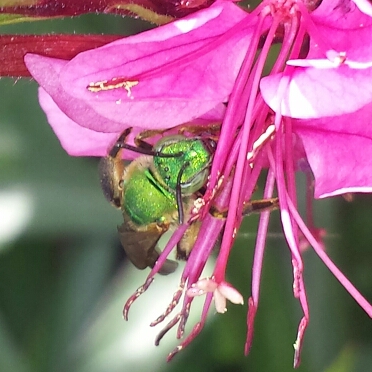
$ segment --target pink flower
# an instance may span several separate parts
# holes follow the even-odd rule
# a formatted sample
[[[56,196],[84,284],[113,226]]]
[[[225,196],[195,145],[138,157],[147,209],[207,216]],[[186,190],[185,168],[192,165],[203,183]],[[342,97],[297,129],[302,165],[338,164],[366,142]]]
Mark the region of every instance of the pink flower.
[[[69,62],[32,55],[26,56],[26,63],[32,75],[40,84],[40,102],[62,144],[70,154],[102,156],[125,128],[134,127],[137,132],[144,128],[165,129],[202,119],[221,122],[221,130],[205,195],[191,218],[202,220],[201,229],[181,277],[179,290],[175,293],[167,309],[152,325],[162,322],[173,310],[184,294],[182,308],[158,336],[157,344],[167,331],[178,323],[177,338],[182,337],[194,295],[206,295],[201,320],[186,339],[169,355],[169,359],[188,344],[202,329],[213,298],[218,312],[224,312],[227,299],[235,303],[242,303],[241,295],[226,280],[226,267],[235,236],[244,214],[255,210],[252,198],[260,172],[268,168],[264,199],[274,198],[274,188],[278,193],[283,231],[292,255],[294,296],[299,299],[303,312],[295,345],[294,365],[299,366],[303,337],[310,317],[303,278],[302,248],[309,243],[322,260],[368,315],[372,316],[372,307],[327,256],[321,239],[324,232],[314,226],[310,211],[306,225],[297,211],[295,172],[304,171],[308,179],[308,208],[311,212],[312,184],[314,180],[316,199],[352,192],[372,192],[372,127],[370,123],[372,111],[372,21],[368,5],[364,1],[344,2],[337,0],[323,0],[319,6],[312,1],[288,0],[265,0],[249,14],[231,2],[219,1],[209,8],[157,29],[111,43],[103,47],[82,53]],[[248,301],[246,353],[251,348],[254,320],[259,300],[261,270],[270,213],[266,210],[260,216],[252,274],[252,295]],[[148,288],[157,272],[189,225],[183,224],[176,230],[145,282],[128,301],[124,309],[125,319],[134,300]],[[202,271],[221,232],[223,242],[210,280],[201,279]],[[268,76],[262,77],[271,44],[281,42],[281,49]],[[228,212],[226,218],[215,218],[208,211],[212,208]]]
[[[190,16],[159,28],[108,44],[104,47],[81,53],[70,61],[61,60],[34,55],[26,55],[25,62],[35,80],[40,84],[40,100],[51,124],[55,130],[59,130],[59,120],[70,121],[70,131],[73,125],[92,130],[99,133],[115,133],[115,136],[106,136],[107,139],[98,140],[97,134],[92,142],[92,153],[84,149],[84,155],[105,155],[107,151],[98,151],[94,144],[94,140],[106,142],[106,150],[112,140],[128,126],[143,128],[157,128],[164,129],[193,120],[216,108],[220,110],[220,105],[228,98],[249,44],[254,25],[244,22],[248,14],[229,3],[198,12],[197,16]],[[224,71],[224,80],[216,79],[220,71]],[[226,54],[223,59],[215,57],[222,54]],[[109,89],[114,85],[118,85],[118,89]],[[77,143],[70,147],[77,149]]]

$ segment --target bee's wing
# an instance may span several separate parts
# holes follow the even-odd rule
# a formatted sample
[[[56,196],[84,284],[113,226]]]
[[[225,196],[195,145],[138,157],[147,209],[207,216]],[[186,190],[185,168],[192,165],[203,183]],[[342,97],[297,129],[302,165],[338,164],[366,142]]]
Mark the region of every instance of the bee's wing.
[[[147,267],[153,268],[159,256],[159,254],[156,248],[158,241],[164,232],[155,224],[149,225],[145,231],[139,231],[132,229],[130,225],[124,222],[118,229],[120,240],[125,252],[127,256],[136,267],[141,270]],[[178,265],[176,261],[169,260],[167,259],[159,270],[159,274],[167,275],[175,271]]]

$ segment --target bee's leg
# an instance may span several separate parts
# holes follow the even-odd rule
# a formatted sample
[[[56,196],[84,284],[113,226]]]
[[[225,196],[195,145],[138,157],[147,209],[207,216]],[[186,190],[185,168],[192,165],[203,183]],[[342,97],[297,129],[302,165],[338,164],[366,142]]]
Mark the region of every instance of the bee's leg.
[[[201,221],[193,221],[185,232],[180,241],[177,245],[177,250],[176,259],[181,260],[187,260],[191,252],[197,238],[201,225]]]
[[[243,216],[247,216],[256,213],[260,213],[266,211],[271,211],[279,208],[279,200],[277,197],[275,198],[257,200],[253,200],[244,204],[243,209]],[[227,217],[228,209],[220,210],[212,206],[209,212],[213,217],[221,219],[225,219]]]
[[[280,198],[277,197],[268,199],[253,200],[244,204],[243,209],[243,216],[247,216],[254,213],[260,213],[266,211],[271,211],[275,210],[279,208],[279,199]]]
[[[172,129],[177,130],[178,134],[182,135],[186,132],[193,135],[205,134],[218,135],[220,132],[221,127],[221,123],[214,122],[206,125],[199,125],[191,123],[182,124]],[[170,130],[168,129],[164,130],[145,130],[140,133],[136,137],[134,141],[137,146],[140,147],[152,146],[144,140],[148,138],[158,135],[162,136]],[[174,133],[174,131],[171,132]]]
[[[166,156],[165,154],[159,153],[153,150],[153,145],[145,141],[145,139],[158,135],[163,135],[166,130],[147,130],[143,131],[137,135],[134,139],[135,146],[130,145],[126,143],[126,139],[132,130],[132,126],[123,131],[110,151],[108,156],[116,157],[119,151],[124,148],[136,152],[154,156]],[[176,155],[167,155],[168,158],[170,156],[174,157]]]
[[[177,254],[176,258],[180,260],[187,260],[193,247],[199,232],[201,224],[201,221],[195,221],[189,226],[181,240],[177,246]],[[249,202],[244,205],[243,210],[243,216],[249,215],[253,213],[260,213],[266,211],[276,210],[279,206],[279,198],[272,198],[270,199],[254,200]],[[214,218],[225,219],[227,216],[228,209],[222,211],[212,207],[210,210],[210,213]]]
[[[135,137],[134,142],[136,146],[133,146],[126,143],[126,139],[131,132],[132,128],[127,128],[120,136],[109,153],[109,156],[114,157],[118,156],[119,150],[126,149],[138,153],[146,155],[163,157],[172,158],[183,155],[182,153],[178,154],[164,154],[158,151],[154,151],[153,146],[142,139],[143,138],[147,138],[157,134],[160,134],[164,132],[163,130],[161,131],[150,130],[142,132],[137,136]]]
[[[145,140],[148,138],[155,137],[153,136],[159,135],[163,135],[163,133],[167,130],[147,130],[143,131],[136,136],[134,140],[135,144],[139,147],[145,148],[149,148],[151,151],[153,148],[153,146],[147,142]]]
[[[127,128],[127,129],[123,131],[123,132],[119,137],[110,151],[109,154],[110,157],[114,158],[118,157],[119,152],[124,148],[127,148],[126,139],[130,133],[132,129],[133,128]]]
[[[109,152],[107,156],[101,159],[98,166],[102,191],[108,201],[115,207],[120,208],[122,204],[122,189],[124,169],[124,163],[121,156],[121,152],[124,147],[127,136],[131,133],[131,128],[127,128],[120,136]]]
[[[179,125],[178,133],[184,135],[186,131],[186,133],[203,137],[207,137],[216,141],[218,141],[219,136],[221,128],[221,123],[219,123],[213,122],[215,123],[210,123],[206,125],[199,126],[191,123],[189,124],[184,124],[180,126]]]
[[[133,128],[127,128],[120,136],[114,146],[110,152],[110,156],[116,156],[116,155],[120,149],[125,149],[142,154],[149,155],[154,155],[153,146],[150,144],[140,139],[141,133],[136,137],[135,136],[134,142],[136,146],[133,146],[126,143],[126,139],[130,133],[132,129]]]
[[[182,156],[182,153],[170,154],[165,154],[160,151],[156,151],[153,146],[153,145],[145,141],[145,139],[158,135],[163,135],[166,130],[147,130],[140,133],[135,137],[134,141],[137,147],[138,151],[144,154],[154,156],[166,158],[172,158],[180,156]]]
[[[190,134],[194,137],[200,135],[204,135],[201,137],[207,137],[213,139],[218,140],[218,136],[220,132],[221,127],[221,123],[214,122],[206,125],[198,125],[191,123],[182,124],[177,127],[173,128],[173,129],[177,130],[178,134],[184,135],[186,133]],[[153,147],[152,145],[145,141],[146,139],[157,135],[162,136],[170,130],[147,130],[143,131],[137,135],[134,141],[137,146],[144,149],[152,149]]]

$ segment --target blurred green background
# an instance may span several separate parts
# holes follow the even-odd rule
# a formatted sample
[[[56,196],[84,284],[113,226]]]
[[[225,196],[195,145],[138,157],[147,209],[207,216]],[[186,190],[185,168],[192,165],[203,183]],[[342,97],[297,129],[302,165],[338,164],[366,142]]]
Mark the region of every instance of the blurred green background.
[[[199,337],[168,365],[164,358],[177,344],[173,330],[166,336],[159,347],[154,347],[154,337],[161,328],[151,329],[148,325],[165,308],[177,286],[180,269],[173,276],[157,278],[150,290],[134,304],[127,323],[121,318],[122,307],[127,298],[145,279],[146,273],[135,270],[127,263],[116,233],[116,226],[121,220],[120,213],[112,209],[101,194],[97,171],[97,159],[69,157],[61,148],[38,104],[36,83],[27,79],[18,81],[2,78],[0,84],[0,372],[39,372],[194,371],[251,371],[278,372],[292,370],[293,347],[301,314],[298,302],[292,295],[292,273],[289,251],[281,234],[278,212],[273,212],[271,232],[266,251],[261,288],[261,300],[256,321],[253,348],[248,358],[243,355],[246,330],[246,306],[229,305],[227,313],[222,316],[211,311],[207,325]],[[305,273],[311,320],[306,336],[302,356],[301,372],[364,372],[372,370],[372,322],[324,266],[310,248],[304,255]],[[341,198],[319,201],[314,205],[317,226],[327,228],[326,249],[336,263],[368,299],[372,300],[372,197],[359,194],[351,204]],[[2,33],[29,33],[58,32],[130,34],[150,26],[139,21],[121,17],[88,15],[75,19],[56,20],[3,27]],[[246,218],[229,263],[229,281],[248,298],[250,291],[251,268],[257,217]],[[196,303],[189,327],[198,319],[200,308]]]

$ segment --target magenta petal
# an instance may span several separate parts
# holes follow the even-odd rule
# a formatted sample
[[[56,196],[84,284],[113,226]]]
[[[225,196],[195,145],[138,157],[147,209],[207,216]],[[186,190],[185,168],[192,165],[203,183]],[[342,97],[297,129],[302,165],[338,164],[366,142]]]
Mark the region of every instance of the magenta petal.
[[[26,63],[32,71],[34,77],[45,89],[39,88],[39,100],[42,108],[47,115],[48,121],[56,134],[67,153],[73,156],[106,156],[108,149],[119,136],[126,127],[122,124],[111,121],[99,115],[88,105],[83,101],[72,97],[65,91],[61,87],[58,79],[60,70],[64,67],[67,62],[63,60],[53,59],[30,54],[25,57]],[[225,108],[224,104],[220,104],[195,121],[201,124],[220,121],[224,114]],[[94,122],[96,127],[100,128],[100,131],[95,131],[82,124],[88,122]],[[128,160],[137,155],[127,151],[124,155]],[[141,131],[139,127],[132,130],[132,138],[137,133]]]
[[[313,120],[299,120],[295,122],[294,130],[302,140],[308,160],[315,178],[315,197],[318,198],[342,194],[348,192],[372,192],[372,103],[352,114]]]
[[[360,11],[371,17],[372,17],[372,7],[371,3],[367,0],[352,0],[356,5]]]
[[[372,101],[372,86],[370,82],[372,78],[372,19],[356,9],[352,11],[340,10],[341,2],[330,0],[326,0],[311,15],[316,27],[310,34],[310,48],[307,58],[303,60],[292,60],[287,64],[298,67],[287,68],[286,79],[291,79],[283,96],[278,96],[278,87],[284,74],[279,74],[263,78],[261,82],[261,88],[264,99],[272,109],[286,116],[303,119],[327,116],[336,116],[355,111]],[[328,14],[333,14],[338,13],[337,22],[332,18],[328,20]],[[355,8],[354,4],[350,1],[349,5]],[[343,19],[347,20],[347,28]],[[341,22],[341,14],[344,15]],[[360,17],[355,17],[356,13]]]
[[[63,90],[59,81],[59,74],[68,61],[50,58],[31,54],[27,54],[25,57],[25,62],[32,75],[39,84],[51,97],[60,109],[62,114],[67,116],[80,125],[90,127],[85,123],[90,123],[100,131],[103,132],[120,132],[124,130],[123,125],[98,115],[86,102],[75,98],[69,95],[68,91]]]
[[[312,13],[312,17],[316,23],[325,24],[331,27],[343,29],[357,29],[361,25],[372,25],[372,18],[367,15],[371,10],[371,6],[368,2],[368,0],[324,0],[316,10]]]
[[[353,112],[368,104],[372,99],[372,68],[364,69],[352,69],[347,66],[343,65],[337,68],[329,69],[303,68],[297,68],[293,74],[286,91],[282,98],[277,94],[282,74],[275,75],[263,78],[260,85],[263,97],[267,104],[276,112],[280,111],[282,115],[300,119],[317,118],[327,116],[336,116]]]
[[[310,40],[310,48],[307,59],[316,58],[321,59],[327,57],[332,61],[337,58],[340,54],[345,56],[345,63],[347,64],[351,61],[355,61],[368,63],[372,61],[372,18],[369,26],[359,27],[355,29],[337,29],[325,24],[316,25],[319,34]],[[326,50],[319,45],[318,40],[319,36],[323,38],[329,37],[328,51]]]
[[[93,131],[77,124],[62,112],[53,100],[50,95],[47,94],[43,88],[39,88],[39,101],[41,106],[46,113],[49,123],[59,139],[62,146],[69,155],[74,156],[106,156],[108,151],[107,149],[116,141],[120,133],[105,133]]]
[[[146,128],[163,129],[192,121],[219,106],[228,99],[251,38],[249,15],[231,2],[222,2],[193,15],[159,28],[117,41],[80,54],[68,62],[61,60],[33,55],[26,55],[25,62],[32,75],[50,96],[60,109],[73,121],[87,128],[103,132],[119,132],[128,126]],[[88,90],[88,84],[115,78],[138,80],[138,84],[132,87],[130,94],[123,88],[94,92]],[[217,79],[222,70],[225,78]],[[239,27],[231,29],[240,22]]]
[[[69,155],[74,156],[97,156],[101,157],[107,155],[108,149],[112,147],[114,143],[118,138],[121,132],[106,133],[102,132],[98,132],[84,127],[76,123],[63,113],[51,97],[43,88],[39,88],[39,101],[42,108],[46,114],[48,121],[59,140],[62,146]],[[224,114],[225,108],[222,104],[214,110],[210,111],[196,121],[199,125],[203,125],[219,121]],[[125,151],[123,155],[128,160],[137,157],[137,153],[129,151]],[[142,130],[138,128],[132,128],[130,139],[131,139]]]
[[[153,128],[165,128],[193,120],[227,100],[232,89],[251,38],[248,26],[242,23],[234,32],[229,32],[235,25],[246,18],[248,23],[249,14],[229,2],[222,2],[216,5],[183,19],[147,32],[113,42],[103,47],[82,53],[70,61],[61,71],[59,78],[64,90],[70,95],[87,103],[98,115],[125,125]],[[118,78],[122,78],[139,83],[130,89],[130,94],[123,88],[94,92],[87,90],[89,84]],[[100,130],[96,122],[88,121],[80,124],[92,129]],[[223,79],[217,78],[223,71]]]

